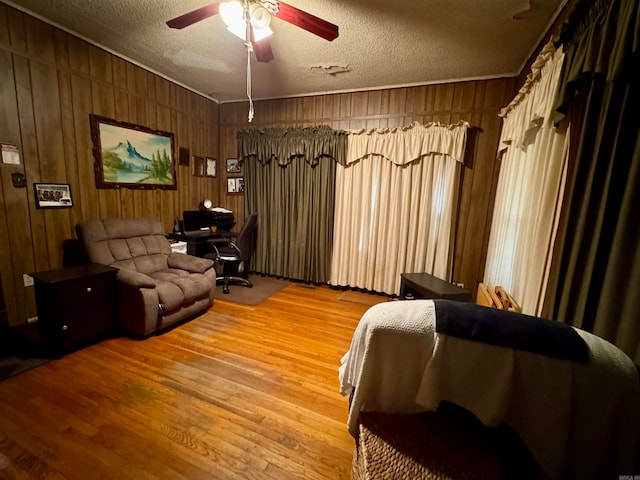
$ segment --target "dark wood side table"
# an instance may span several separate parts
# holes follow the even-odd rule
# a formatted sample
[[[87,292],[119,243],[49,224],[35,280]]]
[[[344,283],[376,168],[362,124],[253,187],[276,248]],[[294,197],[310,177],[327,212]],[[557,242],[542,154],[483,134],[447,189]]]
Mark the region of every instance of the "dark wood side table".
[[[117,332],[117,293],[116,274],[119,269],[100,264],[88,264],[53,270],[33,273],[36,303],[41,344],[45,353],[58,358],[69,352],[111,336]]]
[[[427,273],[401,273],[400,299],[404,299],[408,296],[415,298],[432,299],[446,299],[467,302],[472,302],[472,293],[469,291],[445,281]]]

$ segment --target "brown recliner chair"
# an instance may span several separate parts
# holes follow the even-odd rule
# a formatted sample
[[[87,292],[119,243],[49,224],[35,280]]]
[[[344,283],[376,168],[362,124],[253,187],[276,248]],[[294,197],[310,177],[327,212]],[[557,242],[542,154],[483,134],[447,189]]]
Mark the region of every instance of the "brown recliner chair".
[[[141,218],[96,220],[79,223],[76,227],[76,232],[92,262],[104,264],[118,268],[118,311],[121,324],[125,331],[136,336],[144,337],[168,327],[192,315],[207,309],[212,305],[216,282],[216,273],[211,260],[180,253],[173,253],[162,223],[158,218]]]

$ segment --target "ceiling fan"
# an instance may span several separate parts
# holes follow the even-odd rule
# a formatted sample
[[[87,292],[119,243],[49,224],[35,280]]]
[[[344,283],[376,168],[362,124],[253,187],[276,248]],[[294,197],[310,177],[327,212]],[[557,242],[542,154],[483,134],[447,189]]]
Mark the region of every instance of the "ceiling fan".
[[[213,3],[202,7],[172,19],[166,22],[170,28],[181,29],[215,15],[220,14],[228,29],[251,46],[259,62],[269,62],[274,59],[268,37],[273,33],[269,27],[272,16],[294,25],[329,41],[334,40],[339,35],[337,26],[311,14],[277,0],[236,0],[227,2]]]
[[[338,37],[338,26],[327,21],[277,0],[231,0],[207,5],[167,21],[167,25],[172,28],[181,29],[215,15],[220,14],[229,31],[243,40],[247,50],[247,95],[249,102],[249,110],[248,121],[251,122],[254,116],[254,109],[251,90],[251,52],[255,53],[256,59],[260,62],[270,62],[274,57],[268,37],[273,33],[269,26],[272,16],[292,24],[309,32],[330,41]]]

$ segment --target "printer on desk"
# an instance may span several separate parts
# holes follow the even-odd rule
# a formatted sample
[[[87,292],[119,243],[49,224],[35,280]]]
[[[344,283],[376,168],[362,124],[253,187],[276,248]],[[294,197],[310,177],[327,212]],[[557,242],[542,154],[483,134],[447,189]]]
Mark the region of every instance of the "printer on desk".
[[[215,233],[229,232],[235,225],[234,213],[228,210],[216,209],[211,210],[187,210],[183,212],[183,235],[187,237],[210,236]]]

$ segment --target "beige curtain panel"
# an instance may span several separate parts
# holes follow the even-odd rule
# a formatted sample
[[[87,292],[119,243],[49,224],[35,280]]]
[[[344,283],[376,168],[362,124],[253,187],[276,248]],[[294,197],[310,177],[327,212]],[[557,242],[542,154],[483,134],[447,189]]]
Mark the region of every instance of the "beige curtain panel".
[[[466,143],[468,123],[462,122],[455,125],[430,124],[422,125],[415,123],[405,128],[353,131],[349,134],[346,165],[337,165],[335,222],[330,285],[355,287],[390,294],[399,294],[400,274],[406,272],[428,272],[445,280],[449,280],[452,258],[452,240],[459,181]]]
[[[537,315],[541,313],[562,200],[567,168],[568,137],[564,129],[553,125],[554,106],[565,54],[549,42],[535,61],[527,81],[516,97],[501,113],[504,118],[498,153],[502,161],[496,196],[485,270],[484,283],[492,286],[500,285],[506,289],[520,305],[524,313]]]

